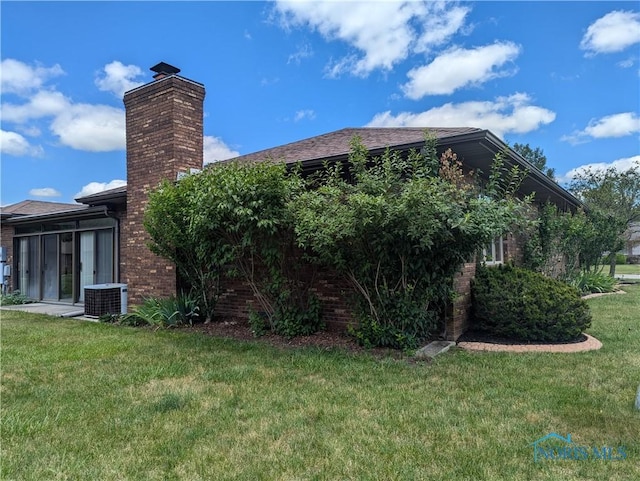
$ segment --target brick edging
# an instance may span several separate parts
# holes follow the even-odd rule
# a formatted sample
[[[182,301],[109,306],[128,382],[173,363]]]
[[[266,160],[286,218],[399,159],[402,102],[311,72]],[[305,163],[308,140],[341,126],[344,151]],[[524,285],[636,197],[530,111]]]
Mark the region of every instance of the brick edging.
[[[553,344],[506,344],[475,342],[459,342],[456,346],[466,350],[473,351],[510,352],[522,353],[529,352],[571,353],[597,350],[602,347],[602,343],[592,336],[585,334],[587,340],[577,343]]]

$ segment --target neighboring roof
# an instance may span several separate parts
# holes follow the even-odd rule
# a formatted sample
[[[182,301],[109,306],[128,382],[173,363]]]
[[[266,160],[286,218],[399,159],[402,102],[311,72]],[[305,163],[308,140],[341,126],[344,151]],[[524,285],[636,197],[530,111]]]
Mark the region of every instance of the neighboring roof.
[[[117,204],[126,204],[127,185],[103,191],[93,194],[74,199],[81,204],[92,205]]]
[[[313,160],[326,160],[336,157],[347,156],[350,150],[350,143],[354,136],[359,136],[364,146],[370,151],[382,150],[388,147],[412,146],[422,144],[425,139],[425,132],[428,128],[347,128],[310,138],[234,158],[228,161],[256,161],[267,160],[282,161],[286,163],[307,162]],[[440,140],[467,134],[482,132],[482,129],[462,127],[460,128],[429,128],[428,130]]]
[[[25,200],[23,201],[0,208],[0,214],[3,220],[4,219],[21,216],[46,214],[85,209],[85,206],[77,204],[61,203],[32,200]]]

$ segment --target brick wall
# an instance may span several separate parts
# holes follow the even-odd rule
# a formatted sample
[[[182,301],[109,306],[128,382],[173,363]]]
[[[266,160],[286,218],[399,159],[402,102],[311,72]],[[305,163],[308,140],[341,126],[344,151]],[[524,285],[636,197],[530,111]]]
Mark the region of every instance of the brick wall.
[[[457,295],[446,315],[445,326],[445,335],[447,340],[456,340],[469,328],[471,317],[471,280],[475,277],[476,269],[475,259],[473,262],[465,263],[460,272],[455,276],[453,281],[455,290]]]
[[[166,297],[176,293],[176,269],[172,263],[151,253],[147,247],[149,237],[143,226],[143,218],[149,191],[158,186],[162,179],[175,180],[178,172],[188,172],[190,168],[202,169],[203,163],[203,103],[205,91],[202,85],[172,74],[126,93],[124,99],[126,111],[127,187],[127,215],[121,226],[121,279],[128,284],[129,302],[135,306],[145,297]]]
[[[0,246],[7,248],[7,258],[6,265],[10,265],[12,270],[12,276],[8,278],[9,282],[7,286],[7,292],[11,292],[13,289],[13,285],[15,276],[13,263],[13,245],[14,227],[3,223],[0,229]],[[4,272],[0,272],[0,276],[2,276]]]
[[[346,330],[347,326],[354,323],[354,317],[348,302],[348,297],[353,290],[349,283],[339,276],[326,270],[321,270],[313,275],[314,279],[310,289],[319,299],[321,306],[322,316],[327,328],[334,331]],[[226,278],[221,281],[222,293],[215,308],[215,316],[217,320],[232,319],[247,319],[249,314],[253,310],[260,310],[259,305],[249,285],[241,279],[230,279]]]

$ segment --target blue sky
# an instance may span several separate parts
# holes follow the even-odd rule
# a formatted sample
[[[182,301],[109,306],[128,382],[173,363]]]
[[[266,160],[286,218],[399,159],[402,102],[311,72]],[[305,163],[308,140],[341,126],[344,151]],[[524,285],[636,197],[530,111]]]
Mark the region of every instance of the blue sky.
[[[413,2],[349,2],[1,2],[1,205],[8,205],[28,198],[71,203],[75,196],[121,185],[126,179],[122,92],[152,80],[149,68],[162,60],[180,68],[183,76],[205,84],[205,162],[233,157],[347,127],[378,126],[470,126],[489,129],[509,143],[526,143],[542,149],[562,182],[578,169],[594,163],[625,169],[640,161],[640,8],[638,2]]]

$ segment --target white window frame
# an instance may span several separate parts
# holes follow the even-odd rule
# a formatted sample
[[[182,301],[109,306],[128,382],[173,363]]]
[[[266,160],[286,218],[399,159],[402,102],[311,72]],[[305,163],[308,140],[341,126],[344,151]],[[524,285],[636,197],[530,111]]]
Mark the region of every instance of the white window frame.
[[[499,265],[504,263],[504,258],[503,235],[493,239],[490,245],[488,245],[482,249],[482,261],[485,265],[490,266],[495,265]]]

